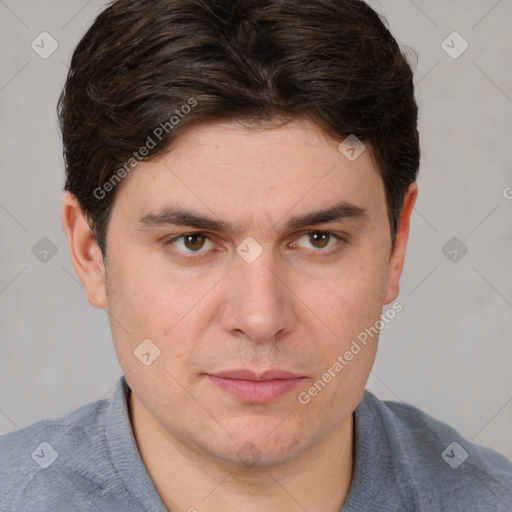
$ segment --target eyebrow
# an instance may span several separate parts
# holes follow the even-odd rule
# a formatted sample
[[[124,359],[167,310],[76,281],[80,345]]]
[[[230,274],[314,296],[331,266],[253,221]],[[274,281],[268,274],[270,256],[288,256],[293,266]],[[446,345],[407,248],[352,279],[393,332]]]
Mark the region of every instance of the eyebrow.
[[[149,213],[140,218],[137,223],[137,227],[142,228],[146,227],[170,225],[188,226],[199,229],[213,231],[229,233],[235,233],[236,229],[233,225],[217,219],[199,214],[180,208],[167,207],[156,213]],[[292,218],[286,222],[285,229],[298,229],[313,225],[337,221],[350,220],[357,220],[369,217],[366,208],[344,201],[328,208],[303,214]]]

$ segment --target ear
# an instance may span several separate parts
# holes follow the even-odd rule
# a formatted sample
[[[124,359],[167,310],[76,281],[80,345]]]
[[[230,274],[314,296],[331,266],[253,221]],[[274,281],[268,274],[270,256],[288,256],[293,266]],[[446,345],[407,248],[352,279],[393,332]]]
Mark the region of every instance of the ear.
[[[417,196],[418,191],[416,183],[412,183],[408,188],[405,197],[397,228],[397,232],[388,268],[388,277],[386,293],[384,303],[388,304],[395,300],[399,292],[399,282],[403,270],[407,243],[409,234],[410,219]]]
[[[86,291],[87,299],[92,306],[99,308],[106,308],[105,269],[102,254],[89,226],[88,220],[84,214],[75,196],[66,191],[63,198],[62,207],[62,221],[66,235],[71,259],[76,272]]]

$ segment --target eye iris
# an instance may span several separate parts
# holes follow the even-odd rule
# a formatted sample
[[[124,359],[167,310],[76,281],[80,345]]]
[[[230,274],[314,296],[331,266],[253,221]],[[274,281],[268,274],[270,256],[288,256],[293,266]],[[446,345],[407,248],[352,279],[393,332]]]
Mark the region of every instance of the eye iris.
[[[188,235],[184,236],[184,243],[187,248],[193,251],[196,251],[200,249],[204,246],[205,241],[205,237],[203,235],[197,234],[190,234],[192,235]]]
[[[330,240],[329,234],[320,232],[310,233],[310,238],[313,245],[318,248],[324,248],[329,242],[329,238]]]

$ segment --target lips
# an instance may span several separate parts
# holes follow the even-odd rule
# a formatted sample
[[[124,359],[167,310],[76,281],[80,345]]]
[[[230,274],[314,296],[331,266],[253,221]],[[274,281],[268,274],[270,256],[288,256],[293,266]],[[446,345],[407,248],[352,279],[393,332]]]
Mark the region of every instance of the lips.
[[[276,369],[258,373],[248,369],[235,369],[206,375],[210,382],[223,392],[228,394],[239,401],[246,403],[257,403],[259,404],[271,402],[293,390],[306,378],[288,371]]]
[[[249,369],[240,369],[238,370],[231,370],[213,374],[214,376],[222,378],[252,381],[263,381],[300,378],[302,376],[287,371],[275,369],[276,370],[268,370],[259,374]]]

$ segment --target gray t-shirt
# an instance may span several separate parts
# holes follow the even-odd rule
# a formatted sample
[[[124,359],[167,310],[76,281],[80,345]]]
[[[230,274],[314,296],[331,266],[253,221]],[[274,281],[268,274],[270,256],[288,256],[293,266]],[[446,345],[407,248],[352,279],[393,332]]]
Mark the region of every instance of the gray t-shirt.
[[[435,512],[512,511],[512,464],[497,452],[469,443],[453,429],[411,406],[400,403],[381,401],[366,390],[355,412],[355,464],[352,484],[341,512],[390,512],[404,511]],[[103,400],[84,406],[63,419],[42,421],[22,430],[0,437],[0,508],[1,512],[80,511],[125,512],[139,511],[166,512],[165,508],[151,480],[138,451],[131,427],[128,410],[128,387],[123,377],[119,382],[112,400]],[[199,496],[198,503],[189,505],[201,511]]]

